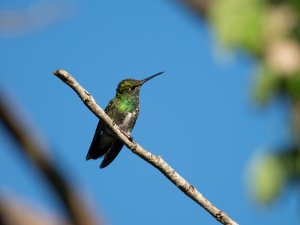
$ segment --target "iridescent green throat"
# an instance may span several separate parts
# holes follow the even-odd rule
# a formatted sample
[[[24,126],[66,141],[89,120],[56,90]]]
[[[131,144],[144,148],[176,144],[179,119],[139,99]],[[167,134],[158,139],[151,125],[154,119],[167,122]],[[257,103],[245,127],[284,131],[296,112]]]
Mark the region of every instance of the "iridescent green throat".
[[[132,112],[138,107],[139,103],[139,98],[138,96],[122,95],[117,95],[118,102],[117,106],[118,110],[125,112]]]

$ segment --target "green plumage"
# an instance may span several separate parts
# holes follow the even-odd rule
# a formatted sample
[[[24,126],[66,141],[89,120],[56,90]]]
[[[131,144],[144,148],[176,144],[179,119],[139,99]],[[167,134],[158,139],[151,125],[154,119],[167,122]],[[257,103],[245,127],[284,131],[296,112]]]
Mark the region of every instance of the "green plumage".
[[[138,95],[136,96],[117,96],[113,99],[112,99],[108,105],[105,110],[109,117],[113,119],[116,124],[124,131],[127,133],[130,133],[135,123],[139,113],[139,97]]]

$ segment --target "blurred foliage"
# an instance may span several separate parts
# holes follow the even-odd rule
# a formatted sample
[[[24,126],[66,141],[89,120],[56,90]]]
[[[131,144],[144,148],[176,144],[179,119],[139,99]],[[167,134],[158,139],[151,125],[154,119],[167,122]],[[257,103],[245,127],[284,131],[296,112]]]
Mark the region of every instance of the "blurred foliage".
[[[285,102],[279,106],[289,107],[289,117],[286,124],[291,127],[291,142],[285,147],[274,147],[280,151],[265,150],[265,154],[259,158],[255,157],[252,161],[251,174],[249,180],[255,197],[260,203],[269,204],[278,198],[284,189],[291,184],[299,183],[300,179],[300,76],[300,0],[212,0],[209,4],[205,4],[205,0],[185,0],[199,15],[206,19],[212,24],[212,28],[219,42],[226,48],[230,50],[244,51],[255,58],[257,62],[253,91],[254,100],[257,105],[266,107],[271,101]]]
[[[268,155],[268,156],[257,158],[253,165],[252,170],[252,176],[251,188],[253,192],[254,196],[258,201],[268,203],[272,201],[282,190],[288,176],[288,172],[284,166],[281,162],[279,158],[273,155]]]
[[[246,0],[242,1],[238,0],[227,0],[225,1],[218,1],[212,8],[210,15],[210,18],[212,22],[220,40],[225,46],[232,48],[243,48],[249,51],[254,52],[258,52],[262,47],[262,34],[263,18],[265,10],[265,5],[263,1],[259,0]]]
[[[296,104],[300,99],[300,0],[216,0],[212,6],[208,9],[208,19],[212,22],[215,33],[223,46],[232,50],[243,50],[257,59],[256,79],[254,85],[254,99],[257,104],[265,106],[273,100],[286,101],[290,104],[284,104],[290,106],[291,118],[293,126],[293,136],[291,140],[299,138],[300,122],[295,120],[300,117],[294,114],[300,114],[300,110],[295,110],[300,104]],[[255,198],[260,202],[266,204],[273,202],[291,182],[300,178],[299,167],[300,169],[299,148],[300,150],[299,141],[295,140],[291,145],[294,147],[281,148],[279,152],[268,151],[268,154],[254,161],[252,168],[251,185]]]
[[[267,204],[272,203],[279,195],[285,188],[286,184],[290,181],[296,181],[300,174],[300,158],[299,149],[284,149],[274,153],[269,153],[255,157],[252,161],[250,171],[251,172],[250,187],[253,194],[257,201]]]
[[[271,97],[275,95],[280,89],[280,80],[276,74],[269,68],[265,66],[261,65],[258,68],[257,72],[256,83],[256,88],[255,92],[254,97],[257,102],[261,104],[266,104]]]

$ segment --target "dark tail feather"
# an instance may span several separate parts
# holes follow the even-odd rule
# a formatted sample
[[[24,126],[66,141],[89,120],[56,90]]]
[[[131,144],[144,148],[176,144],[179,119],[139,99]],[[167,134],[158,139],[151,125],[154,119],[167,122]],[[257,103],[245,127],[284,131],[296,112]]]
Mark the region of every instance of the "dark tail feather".
[[[106,147],[102,149],[99,149],[100,137],[101,130],[103,129],[103,123],[100,121],[99,120],[97,127],[91,144],[88,152],[86,156],[86,160],[92,159],[96,159],[102,156],[108,151],[109,147],[109,145]]]
[[[109,151],[109,145],[106,147],[102,148],[102,149],[98,147],[98,143],[97,140],[95,141],[93,141],[86,156],[86,160],[93,159],[98,159],[98,158],[103,156],[104,155]]]
[[[88,153],[87,152],[86,159],[86,160],[90,160],[92,158],[90,154]]]
[[[124,144],[120,141],[116,141],[111,148],[107,154],[105,154],[104,158],[100,166],[101,169],[106,167],[114,160],[121,150]]]
[[[88,152],[86,156],[86,160],[94,159],[94,160],[100,157],[100,156],[93,154],[90,152]]]

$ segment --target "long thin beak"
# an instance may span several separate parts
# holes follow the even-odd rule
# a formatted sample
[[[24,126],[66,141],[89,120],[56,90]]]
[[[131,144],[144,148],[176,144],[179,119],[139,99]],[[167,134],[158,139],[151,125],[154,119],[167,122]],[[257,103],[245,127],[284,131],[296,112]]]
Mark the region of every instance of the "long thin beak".
[[[144,79],[145,80],[142,80],[140,85],[142,85],[153,78],[157,76],[162,74],[163,73],[165,72],[160,72],[158,73],[157,73]]]

